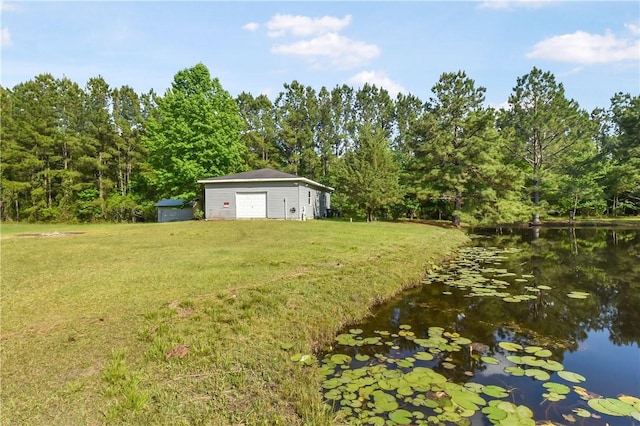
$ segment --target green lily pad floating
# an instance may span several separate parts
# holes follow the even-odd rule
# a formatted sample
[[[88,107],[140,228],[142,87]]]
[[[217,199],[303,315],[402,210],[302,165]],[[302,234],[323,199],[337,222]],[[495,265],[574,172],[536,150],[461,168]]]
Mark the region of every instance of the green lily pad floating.
[[[528,355],[524,355],[526,356],[521,357],[521,363],[529,366],[536,367],[542,367],[547,364],[545,360],[543,360],[539,359],[533,356]]]
[[[552,288],[552,287],[545,285],[538,285],[537,288],[541,290],[551,290]]]
[[[562,378],[567,381],[574,383],[580,383],[585,381],[586,379],[585,377],[577,373],[572,372],[563,370],[564,371],[558,371],[557,374]]]
[[[639,411],[640,411],[640,398],[623,394],[618,396],[618,399],[629,404],[633,406]]]
[[[556,393],[560,395],[564,395],[568,394],[571,390],[572,389],[563,384],[552,382],[547,382],[543,384],[543,388],[544,387],[550,391]]]
[[[591,413],[591,412],[587,410],[582,408],[572,410],[573,414],[574,413],[578,416],[584,418],[590,418],[592,414]]]
[[[513,376],[520,377],[525,375],[525,370],[518,366],[510,366],[504,368],[504,371],[509,374]]]
[[[411,329],[411,325],[405,324],[401,324],[403,325],[399,325],[399,328],[402,330],[407,330]]]
[[[325,393],[324,396],[327,400],[337,401],[342,399],[342,394],[339,390],[334,388]]]
[[[501,362],[497,359],[493,357],[487,356],[482,356],[481,359],[484,363],[492,365],[499,365],[500,363]]]
[[[325,389],[333,389],[337,388],[343,384],[341,380],[337,378],[333,378],[326,380],[322,383],[322,387]]]
[[[499,386],[495,385],[485,385],[482,391],[487,395],[496,398],[503,398],[508,396],[509,394],[505,389]]]
[[[340,365],[351,362],[351,358],[349,355],[343,354],[333,354],[330,359],[332,363],[334,363]]]
[[[551,371],[557,372],[563,370],[564,370],[564,366],[560,363],[556,361],[552,360],[544,360],[544,362],[540,366],[545,369]]]
[[[525,376],[534,378],[534,379],[542,381],[546,381],[550,379],[550,375],[546,371],[538,369],[528,369],[526,370],[525,371]]]
[[[529,354],[534,354],[539,351],[543,350],[545,348],[538,346],[528,346],[524,348],[524,351]]]
[[[537,357],[544,358],[549,357],[553,354],[552,353],[550,350],[546,349],[542,349],[538,351],[533,354]]]
[[[413,362],[407,359],[401,359],[403,360],[398,360],[396,363],[397,366],[403,368],[409,368],[413,366]]]
[[[362,362],[368,361],[370,358],[370,356],[365,354],[356,354],[355,357],[356,360]]]
[[[397,424],[404,425],[411,424],[413,419],[412,413],[406,410],[400,409],[389,413],[389,418]]]
[[[339,344],[347,346],[355,346],[357,343],[355,339],[354,340],[354,335],[350,334],[341,334],[335,337],[337,338],[335,339]]]
[[[633,412],[638,412],[634,406],[618,399],[612,398],[595,398],[588,401],[587,400],[587,404],[594,410],[601,413],[614,416],[631,416]]]
[[[591,293],[577,291],[573,291],[569,293],[566,295],[570,298],[577,299],[586,299],[590,294]]]
[[[472,382],[468,382],[464,384],[464,388],[476,393],[481,393],[485,386],[479,383]]]
[[[450,396],[453,403],[459,407],[465,410],[471,410],[474,412],[479,410],[481,405],[482,406],[486,405],[486,401],[478,394],[469,390],[468,390],[461,386],[460,386],[453,390],[448,390],[447,392]]]
[[[314,358],[312,355],[306,354],[296,353],[290,357],[291,361],[295,362],[299,362],[300,364],[307,365],[312,365],[313,363]]]
[[[372,393],[374,409],[376,412],[381,413],[393,411],[398,409],[399,405],[395,397],[381,390],[372,392]]]
[[[509,342],[503,341],[505,342],[499,342],[498,345],[502,348],[510,352],[517,352],[523,350],[523,346],[517,343],[513,342]]]
[[[472,344],[472,342],[470,339],[462,337],[456,337],[455,336],[454,341],[455,344],[463,346]]]
[[[293,347],[293,344],[291,343],[282,343],[280,347],[282,347],[280,348],[286,351],[289,350]]]
[[[525,364],[523,360],[523,357],[516,355],[509,355],[505,358],[509,361],[515,364]]]
[[[434,355],[428,352],[421,351],[414,354],[414,358],[418,360],[429,361],[433,360],[434,359]]]
[[[493,400],[489,402],[488,406],[483,408],[482,410],[495,425],[526,426],[535,426],[535,422],[533,419],[533,412],[527,407],[522,405],[518,406],[506,401]]]
[[[543,393],[542,396],[547,400],[551,402],[557,402],[566,399],[566,395],[561,395],[554,392],[546,392],[548,393]]]

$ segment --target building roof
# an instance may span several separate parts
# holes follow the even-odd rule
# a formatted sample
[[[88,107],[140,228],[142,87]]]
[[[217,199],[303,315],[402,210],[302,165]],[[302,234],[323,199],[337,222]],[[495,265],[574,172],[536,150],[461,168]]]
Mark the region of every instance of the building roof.
[[[176,207],[191,206],[191,203],[187,201],[176,199],[163,199],[153,205],[155,206],[153,207]]]
[[[288,181],[295,182],[303,182],[310,185],[318,187],[331,192],[335,189],[309,179],[299,176],[283,172],[268,168],[262,168],[264,169],[255,170],[223,176],[213,177],[198,180],[198,183],[204,184],[219,183],[232,183],[255,182],[284,182]]]

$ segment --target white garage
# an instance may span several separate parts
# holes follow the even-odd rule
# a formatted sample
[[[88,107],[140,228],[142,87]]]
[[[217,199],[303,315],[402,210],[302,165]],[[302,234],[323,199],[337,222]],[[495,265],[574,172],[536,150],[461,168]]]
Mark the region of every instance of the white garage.
[[[240,219],[255,219],[260,218],[262,219],[267,218],[267,192],[252,192],[250,193],[238,192],[235,194],[236,202],[236,217]]]

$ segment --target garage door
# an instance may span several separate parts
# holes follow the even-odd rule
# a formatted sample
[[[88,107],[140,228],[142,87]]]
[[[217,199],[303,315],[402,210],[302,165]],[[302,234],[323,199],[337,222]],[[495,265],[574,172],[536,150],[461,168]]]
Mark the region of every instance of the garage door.
[[[236,218],[267,218],[266,209],[266,192],[260,192],[258,193],[236,193]]]

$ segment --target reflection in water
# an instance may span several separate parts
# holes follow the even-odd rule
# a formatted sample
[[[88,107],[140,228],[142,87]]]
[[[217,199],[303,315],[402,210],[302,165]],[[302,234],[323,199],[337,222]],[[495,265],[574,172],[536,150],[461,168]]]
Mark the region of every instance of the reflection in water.
[[[471,262],[465,258],[454,259],[450,270],[440,271],[420,288],[404,294],[378,309],[373,318],[359,326],[366,336],[380,330],[397,331],[400,325],[409,325],[417,338],[425,337],[430,327],[440,327],[470,339],[477,345],[452,355],[449,360],[459,368],[445,370],[449,379],[460,382],[472,381],[485,384],[497,384],[512,389],[511,402],[528,405],[535,412],[535,418],[567,423],[562,415],[577,407],[585,407],[585,403],[574,393],[564,401],[551,404],[541,399],[541,383],[529,377],[514,377],[505,373],[503,365],[498,366],[482,363],[474,352],[474,347],[485,355],[504,360],[508,354],[497,343],[507,341],[540,346],[551,350],[551,359],[562,363],[565,369],[583,374],[588,379],[584,386],[596,394],[613,397],[622,393],[640,396],[640,231],[593,228],[550,229],[535,227],[529,229],[475,229],[472,237],[475,246],[483,248],[495,247],[509,250],[497,261],[484,262],[481,258]],[[501,297],[482,297],[467,288],[451,285],[451,281],[468,278],[471,271],[480,271],[493,283],[505,283]],[[362,353],[410,356],[420,347],[408,340],[401,340],[394,350],[382,345],[363,348],[337,347],[341,353]],[[580,419],[583,425],[604,424],[602,420]],[[610,424],[631,425],[633,420],[626,418]],[[579,292],[589,293],[586,298],[579,298]]]

